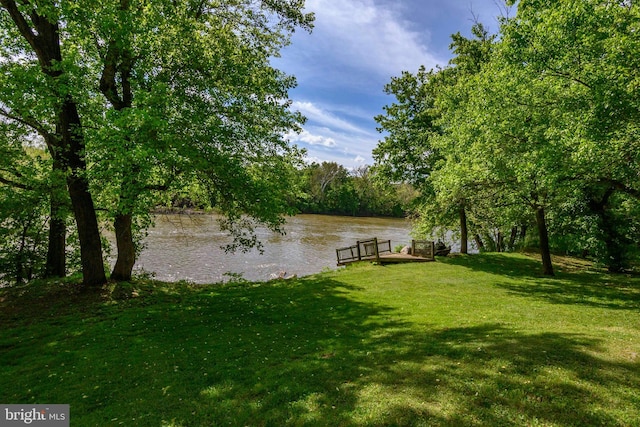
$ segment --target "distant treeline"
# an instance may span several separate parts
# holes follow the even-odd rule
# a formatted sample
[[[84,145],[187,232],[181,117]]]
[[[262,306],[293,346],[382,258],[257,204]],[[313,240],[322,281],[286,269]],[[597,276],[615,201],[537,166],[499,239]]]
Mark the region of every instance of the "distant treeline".
[[[376,180],[370,166],[363,166],[351,171],[335,162],[311,163],[294,172],[295,188],[290,192],[289,203],[292,212],[299,213],[356,216],[371,216],[404,217],[410,213],[419,194],[411,184],[402,183],[396,184],[382,183]],[[173,208],[184,209],[215,209],[196,184],[186,188],[178,194],[172,194],[170,204]]]
[[[409,184],[384,184],[377,182],[369,166],[363,166],[352,171],[334,162],[324,162],[320,164],[314,163],[309,165],[299,171],[297,198],[292,204],[300,213],[330,214],[356,216],[379,216],[402,217],[407,215],[418,195],[417,191]]]

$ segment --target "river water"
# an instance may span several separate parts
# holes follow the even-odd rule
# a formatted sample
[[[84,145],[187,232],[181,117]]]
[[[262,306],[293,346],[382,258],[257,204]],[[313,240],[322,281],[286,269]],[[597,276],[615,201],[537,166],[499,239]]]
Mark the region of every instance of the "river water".
[[[221,247],[230,242],[230,238],[219,229],[216,215],[158,215],[145,241],[146,246],[135,267],[135,271],[153,273],[158,280],[169,281],[185,280],[196,283],[213,283],[229,280],[230,276],[224,273],[240,274],[245,279],[255,281],[268,280],[286,272],[286,278],[295,275],[301,276],[319,272],[326,269],[336,269],[336,249],[352,245],[357,241],[375,237],[391,241],[391,247],[410,244],[411,223],[404,219],[346,217],[315,215],[299,215],[289,218],[285,227],[285,236],[265,229],[258,229],[257,233],[265,248],[262,255],[255,249],[248,252],[226,253]]]

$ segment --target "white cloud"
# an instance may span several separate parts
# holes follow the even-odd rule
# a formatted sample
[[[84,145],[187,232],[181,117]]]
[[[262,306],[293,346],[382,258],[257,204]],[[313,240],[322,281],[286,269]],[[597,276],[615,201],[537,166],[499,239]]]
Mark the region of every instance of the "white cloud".
[[[423,64],[428,70],[438,64],[445,65],[450,55],[446,48],[450,40],[449,36],[457,31],[467,33],[471,26],[471,9],[485,21],[496,12],[497,6],[494,0],[306,0],[306,10],[317,14],[313,33],[296,32],[289,47],[283,49],[282,57],[274,60],[274,66],[298,77],[299,87],[290,93],[294,101],[291,109],[300,111],[308,120],[301,135],[289,135],[289,139],[307,149],[308,158],[318,162],[334,161],[350,168],[372,163],[372,151],[382,136],[376,132],[375,115],[382,113],[383,106],[394,100],[383,95],[383,88],[392,76],[398,76],[403,71],[415,72]]]
[[[299,134],[292,132],[285,135],[286,139],[295,144],[301,145],[307,150],[308,162],[314,161],[320,163],[324,161],[330,162],[334,161],[350,168],[372,163],[371,152],[372,148],[376,146],[380,136],[374,129],[360,126],[355,122],[351,122],[349,117],[344,115],[339,107],[332,108],[337,114],[306,101],[295,101],[292,107],[299,110],[310,119]]]
[[[320,157],[312,156],[307,156],[303,159],[305,163],[310,164],[315,163],[320,164],[324,161],[319,158]]]
[[[292,108],[301,112],[308,119],[320,125],[333,129],[339,129],[346,132],[359,133],[365,132],[362,129],[324,109],[310,102],[304,102],[296,101],[292,103]]]
[[[285,138],[292,142],[303,142],[313,146],[314,145],[332,148],[336,146],[336,142],[333,138],[327,137],[320,135],[315,135],[304,129],[300,134],[298,134],[291,132],[286,135],[285,134]]]
[[[371,0],[344,0],[340,2],[333,0],[307,0],[306,9],[316,14],[315,29],[311,37],[318,42],[313,48],[331,56],[333,62],[359,69],[364,69],[385,76],[394,76],[405,70],[415,72],[421,64],[430,69],[442,61],[432,55],[423,41],[428,38],[428,31],[422,28],[420,32],[410,30],[411,26],[400,14],[389,5],[380,5]]]
[[[292,143],[303,146],[307,152],[306,162],[315,162],[320,163],[325,161],[330,162],[336,162],[350,168],[372,163],[371,154],[371,148],[375,146],[378,139],[378,135],[374,133],[356,135],[334,130],[326,127],[306,126],[300,134],[291,132],[285,135],[285,138]]]
[[[397,76],[404,70],[415,72],[421,64],[429,68],[440,62],[429,52],[426,44],[430,36],[425,26],[414,32],[416,23],[411,23],[400,15],[406,12],[406,6],[393,1],[385,4],[375,0],[306,0],[306,10],[316,14],[315,27],[312,34],[296,33],[292,44],[275,65],[299,77],[300,91],[308,93],[292,102],[292,109],[300,111],[308,120],[301,135],[288,135],[289,140],[307,148],[308,156],[326,161],[336,161],[348,167],[355,167],[364,163],[372,163],[371,151],[377,144],[379,138],[373,116],[381,111],[380,99],[384,86],[392,76]]]

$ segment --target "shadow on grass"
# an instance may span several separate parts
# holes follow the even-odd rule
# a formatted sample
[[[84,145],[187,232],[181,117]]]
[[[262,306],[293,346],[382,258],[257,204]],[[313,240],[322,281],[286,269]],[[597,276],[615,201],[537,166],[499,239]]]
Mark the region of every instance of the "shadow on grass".
[[[640,279],[636,276],[621,274],[611,274],[583,269],[579,271],[568,271],[560,267],[556,267],[556,276],[550,277],[539,274],[542,265],[538,260],[523,256],[494,253],[488,254],[452,257],[440,260],[445,263],[464,267],[474,270],[496,275],[505,279],[519,279],[517,280],[496,280],[497,285],[514,293],[543,300],[557,304],[573,304],[619,310],[632,310],[636,311],[640,309]]]
[[[447,329],[429,329],[404,321],[401,313],[390,307],[356,301],[352,296],[359,290],[335,280],[310,277],[300,280],[206,289],[193,293],[163,293],[101,308],[100,313],[67,320],[65,325],[27,326],[2,334],[3,343],[0,401],[15,403],[71,403],[72,425],[132,425],[143,426],[276,425],[529,425],[537,423],[560,425],[630,425],[640,414],[640,376],[638,363],[616,363],[595,357],[601,343],[571,334],[525,334],[494,323]]]
[[[455,254],[454,256],[442,257],[438,257],[438,261],[448,264],[462,266],[477,271],[517,278],[550,278],[547,276],[542,275],[542,265],[539,256],[528,256],[520,254],[504,253],[481,253],[483,254],[461,255]],[[554,269],[558,270],[558,266],[554,265]]]

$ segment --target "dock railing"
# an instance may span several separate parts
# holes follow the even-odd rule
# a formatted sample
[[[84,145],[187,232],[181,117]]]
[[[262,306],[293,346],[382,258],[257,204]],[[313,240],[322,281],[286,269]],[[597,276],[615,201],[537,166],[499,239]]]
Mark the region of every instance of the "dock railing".
[[[357,241],[356,245],[337,249],[336,250],[338,265],[343,265],[350,262],[366,260],[374,260],[379,261],[381,254],[392,253],[391,244],[390,240],[378,240],[376,237],[371,239]]]
[[[411,252],[413,256],[418,256],[423,257],[429,259],[435,259],[434,256],[435,252],[434,245],[434,241],[424,240],[412,240],[412,245]]]

